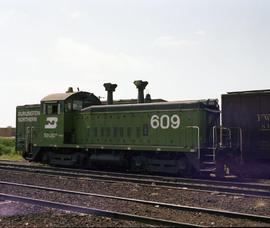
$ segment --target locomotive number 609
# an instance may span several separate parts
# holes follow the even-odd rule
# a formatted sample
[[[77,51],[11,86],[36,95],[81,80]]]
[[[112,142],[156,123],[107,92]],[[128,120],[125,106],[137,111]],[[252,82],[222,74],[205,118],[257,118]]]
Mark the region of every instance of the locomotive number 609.
[[[170,118],[168,115],[161,115],[160,117],[157,115],[153,115],[151,118],[151,122],[150,120],[151,126],[152,128],[156,129],[160,127],[162,129],[167,129],[171,127],[171,128],[175,129],[179,128],[180,124],[180,118],[177,114],[173,114]]]

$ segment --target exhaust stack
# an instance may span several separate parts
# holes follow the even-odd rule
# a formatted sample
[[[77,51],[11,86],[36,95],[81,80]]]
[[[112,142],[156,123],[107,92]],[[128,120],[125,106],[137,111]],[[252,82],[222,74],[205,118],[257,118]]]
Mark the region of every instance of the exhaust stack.
[[[73,88],[72,87],[68,87],[68,91],[67,89],[66,93],[73,93]]]
[[[138,90],[138,99],[137,103],[144,103],[144,90],[148,83],[147,81],[137,80],[138,81],[134,81],[134,83],[136,86]]]
[[[116,86],[117,88],[117,84],[105,83],[102,85],[104,86],[106,91],[107,91],[107,102],[108,106],[109,104],[113,104],[113,91],[114,93]]]

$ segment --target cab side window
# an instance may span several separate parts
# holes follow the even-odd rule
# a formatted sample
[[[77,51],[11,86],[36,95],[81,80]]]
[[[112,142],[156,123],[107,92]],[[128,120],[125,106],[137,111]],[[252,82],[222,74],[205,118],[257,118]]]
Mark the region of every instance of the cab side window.
[[[65,112],[69,112],[72,111],[72,104],[70,100],[69,102],[65,103]]]
[[[80,111],[83,107],[83,101],[81,100],[68,100],[70,101],[66,101],[65,106],[65,112],[78,111]]]
[[[44,105],[45,107],[45,114],[59,114],[60,112],[60,104],[56,103],[49,103],[48,105],[48,103]]]
[[[73,110],[76,111],[80,111],[82,108],[83,104],[82,100],[73,100]]]

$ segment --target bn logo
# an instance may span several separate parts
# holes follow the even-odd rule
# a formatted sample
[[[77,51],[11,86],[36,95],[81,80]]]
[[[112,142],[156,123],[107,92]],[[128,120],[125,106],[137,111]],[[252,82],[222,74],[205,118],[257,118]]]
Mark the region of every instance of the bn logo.
[[[57,117],[47,117],[46,121],[47,119],[47,124],[45,125],[45,129],[55,129],[57,127],[57,123],[58,119]]]

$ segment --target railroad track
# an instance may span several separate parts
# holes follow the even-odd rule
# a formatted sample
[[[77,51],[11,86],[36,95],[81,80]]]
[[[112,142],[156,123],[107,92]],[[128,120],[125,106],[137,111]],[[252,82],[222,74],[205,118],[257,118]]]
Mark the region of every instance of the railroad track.
[[[3,160],[0,164],[0,170],[8,170],[20,172],[25,172],[36,173],[46,175],[62,176],[70,178],[83,178],[96,180],[101,181],[124,182],[163,187],[170,188],[175,188],[193,191],[198,191],[219,192],[225,194],[239,194],[244,196],[248,196],[270,198],[270,185],[264,184],[242,182],[232,181],[223,181],[204,179],[196,179],[182,178],[170,177],[143,175],[131,174],[107,172],[96,171],[88,170],[74,169],[54,167],[38,166],[32,165],[12,164],[8,162],[3,162]]]
[[[265,224],[270,224],[270,217],[266,216],[257,215],[242,213],[204,208],[187,206],[172,204],[128,198],[84,192],[72,191],[68,190],[44,187],[9,182],[5,182],[1,181],[0,185],[5,186],[10,186],[17,188],[16,191],[20,192],[20,195],[13,195],[2,193],[0,193],[0,198],[7,200],[16,201],[38,205],[57,209],[66,210],[73,212],[77,212],[87,214],[91,214],[108,217],[127,220],[131,221],[135,221],[153,225],[172,226],[179,226],[194,227],[198,226],[202,227],[202,224],[194,224],[183,222],[158,218],[149,217],[148,215],[136,215],[117,211],[105,210],[89,207],[75,205],[67,202],[60,202],[52,201],[41,199],[37,199],[34,197],[29,197],[21,196],[21,194],[26,189],[32,189],[35,194],[40,196],[44,195],[44,192],[50,193],[53,192],[59,194],[66,195],[68,200],[69,199],[68,195],[74,195],[79,197],[83,196],[89,197],[93,197],[118,201],[123,201],[136,204],[141,204],[145,205],[150,206],[149,212],[153,207],[161,208],[165,208],[172,211],[171,213],[175,213],[174,211],[180,211],[193,212],[199,214],[208,215],[212,215],[234,219],[242,219]],[[130,205],[131,208],[135,206]],[[27,194],[29,195],[29,191]]]
[[[68,204],[54,202],[50,201],[35,199],[27,197],[24,197],[0,193],[0,197],[6,200],[14,201],[33,204],[40,206],[69,211],[76,213],[91,214],[99,216],[107,217],[124,220],[141,222],[147,224],[163,226],[183,227],[202,227],[195,224],[182,223],[168,220],[154,218],[150,217],[140,216],[112,211],[86,207],[79,206]]]

